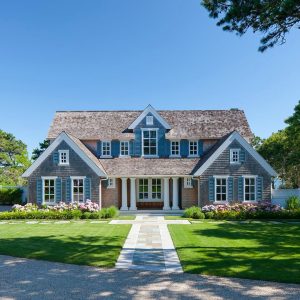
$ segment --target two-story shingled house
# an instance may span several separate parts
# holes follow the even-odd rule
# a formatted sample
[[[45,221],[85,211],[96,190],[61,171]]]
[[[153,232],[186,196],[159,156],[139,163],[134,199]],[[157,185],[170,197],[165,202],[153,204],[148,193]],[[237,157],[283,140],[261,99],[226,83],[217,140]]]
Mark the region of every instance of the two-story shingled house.
[[[271,180],[276,174],[272,167],[248,144],[253,136],[243,111],[237,109],[227,110],[173,110],[157,111],[149,105],[144,111],[61,111],[56,113],[48,135],[51,144],[22,176],[28,178],[29,190],[29,201],[41,204],[54,204],[61,201],[70,202],[82,202],[90,199],[98,203],[103,207],[114,205],[123,210],[150,209],[183,209],[193,205],[202,206],[209,204],[237,202],[249,202],[266,201],[271,199]]]

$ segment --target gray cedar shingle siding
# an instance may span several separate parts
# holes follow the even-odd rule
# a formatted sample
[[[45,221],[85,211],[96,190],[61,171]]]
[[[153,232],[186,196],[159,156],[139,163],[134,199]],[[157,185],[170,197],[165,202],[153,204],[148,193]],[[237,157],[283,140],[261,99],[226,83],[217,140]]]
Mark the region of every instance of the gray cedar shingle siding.
[[[245,138],[249,140],[253,135],[251,131],[245,115],[242,110],[165,110],[158,112],[166,121],[171,127],[171,130],[166,134],[166,138],[172,138],[187,139],[191,138],[202,139],[218,139],[232,131],[236,130]],[[62,130],[70,133],[82,140],[129,139],[134,139],[134,134],[126,130],[131,123],[143,112],[141,111],[68,111],[64,112],[56,112],[48,134],[48,139],[53,139],[57,137]]]
[[[245,163],[234,165],[230,164],[230,148],[242,148],[238,142],[234,141],[212,164],[203,174],[200,178],[200,202],[201,206],[213,203],[208,199],[208,177],[216,175],[229,175],[234,177],[234,191],[233,196],[234,202],[238,200],[238,177],[245,175],[258,175],[263,177],[263,201],[267,201],[271,200],[271,177],[257,162],[249,153],[246,153],[246,159]]]
[[[54,151],[63,150],[69,150],[69,161],[71,163],[67,166],[61,166],[54,164],[52,154],[52,152],[44,161],[33,173],[28,179],[29,181],[29,202],[36,202],[36,181],[43,176],[57,176],[62,178],[62,199],[65,200],[66,190],[66,179],[71,176],[85,176],[91,178],[91,200],[95,202],[99,202],[99,187],[100,179],[86,164],[66,142],[62,142]]]

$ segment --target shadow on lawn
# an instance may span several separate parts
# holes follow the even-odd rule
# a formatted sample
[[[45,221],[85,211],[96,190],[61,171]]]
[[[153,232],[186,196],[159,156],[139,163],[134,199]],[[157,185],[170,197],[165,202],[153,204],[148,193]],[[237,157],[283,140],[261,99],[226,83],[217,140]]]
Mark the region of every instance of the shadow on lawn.
[[[200,247],[196,244],[182,243],[177,249],[183,265],[187,271],[192,273],[211,274],[221,276],[226,276],[296,283],[300,283],[300,228],[298,225],[274,224],[237,224],[224,223],[220,224],[214,224],[210,227],[198,225],[191,230],[197,239],[204,238],[208,238],[207,246],[201,244]],[[199,258],[195,265],[195,257]]]
[[[50,235],[48,236],[40,236],[16,238],[1,238],[0,249],[0,254],[9,255],[13,256],[38,259],[75,264],[108,267],[113,267],[122,247],[120,238],[116,237],[90,236],[79,235],[72,237],[73,236],[57,235]]]

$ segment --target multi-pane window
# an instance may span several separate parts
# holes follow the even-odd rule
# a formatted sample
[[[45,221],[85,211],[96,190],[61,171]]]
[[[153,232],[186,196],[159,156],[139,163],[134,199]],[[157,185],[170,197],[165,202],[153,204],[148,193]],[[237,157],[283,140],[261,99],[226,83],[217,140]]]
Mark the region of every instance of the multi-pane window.
[[[227,178],[217,178],[215,179],[216,197],[215,201],[226,201],[227,199]]]
[[[121,141],[120,144],[120,155],[123,156],[129,156],[129,141]]]
[[[69,151],[67,150],[59,150],[59,164],[61,165],[65,165],[69,164]]]
[[[115,188],[115,178],[109,178],[108,181],[108,186],[106,187],[111,188]]]
[[[192,178],[190,177],[186,177],[188,178],[184,178],[184,188],[192,188],[193,187]]]
[[[149,194],[148,179],[139,179],[139,199],[142,200],[147,200],[149,198]]]
[[[51,203],[55,202],[55,179],[44,179],[43,186],[44,188],[43,193],[44,197],[44,201],[47,205],[47,203]]]
[[[198,141],[189,141],[189,156],[198,156]]]
[[[84,179],[78,178],[74,178],[72,184],[72,190],[73,202],[84,202]]]
[[[149,129],[143,129],[143,155],[146,156],[156,156],[157,154],[157,130]]]
[[[160,200],[161,198],[162,193],[161,188],[162,190],[161,183],[161,179],[152,179],[152,199],[156,200]]]
[[[240,150],[238,149],[231,149],[230,152],[230,162],[233,163],[239,163],[240,161]]]
[[[111,142],[109,141],[103,141],[102,144],[102,156],[111,156]]]
[[[146,116],[146,125],[153,125],[153,116]]]
[[[171,141],[171,156],[180,156],[180,142],[178,141]]]
[[[255,201],[256,199],[256,194],[255,196],[256,190],[256,186],[255,182],[256,182],[254,177],[245,177],[244,180],[244,200],[247,201]]]

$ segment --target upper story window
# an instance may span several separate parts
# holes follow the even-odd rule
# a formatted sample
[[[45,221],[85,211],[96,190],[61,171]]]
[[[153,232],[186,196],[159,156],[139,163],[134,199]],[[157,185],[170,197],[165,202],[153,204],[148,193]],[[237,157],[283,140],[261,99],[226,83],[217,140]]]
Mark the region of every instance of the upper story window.
[[[156,156],[158,155],[157,134],[157,129],[142,129],[142,155],[145,156]]]
[[[239,163],[240,163],[240,149],[230,149],[230,163],[234,164]]]
[[[191,177],[186,177],[188,178],[184,178],[184,188],[193,188],[193,184],[192,179]]]
[[[102,156],[106,157],[110,157],[111,155],[111,142],[109,141],[103,141],[102,144]]]
[[[108,178],[108,183],[107,187],[110,188],[115,188],[116,182],[115,178]]]
[[[171,156],[179,157],[180,155],[180,141],[171,141],[171,147],[170,145],[171,149],[170,149],[171,151]]]
[[[198,156],[198,141],[194,140],[192,141],[191,139],[189,142],[189,156],[193,157]]]
[[[146,116],[146,125],[153,125],[153,116]]]
[[[227,201],[227,178],[225,177],[219,177],[215,178],[215,201]]]
[[[254,177],[244,177],[244,201],[256,201],[256,178]]]
[[[129,141],[121,141],[120,144],[120,156],[129,156]]]
[[[62,165],[68,165],[69,163],[69,150],[60,150],[58,151],[59,153],[59,164]]]

